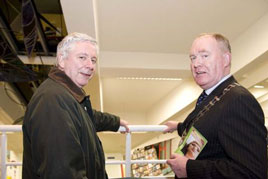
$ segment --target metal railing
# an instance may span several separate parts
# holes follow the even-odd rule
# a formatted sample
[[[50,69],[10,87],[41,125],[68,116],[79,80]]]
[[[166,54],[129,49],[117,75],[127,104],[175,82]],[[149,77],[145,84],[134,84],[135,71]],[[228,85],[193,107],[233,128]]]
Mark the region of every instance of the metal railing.
[[[129,125],[130,133],[126,133],[126,140],[125,161],[106,161],[106,164],[110,165],[115,164],[123,164],[125,165],[126,177],[131,177],[131,165],[137,163],[166,163],[166,160],[131,160],[131,132],[161,132],[165,130],[167,126],[163,125]],[[20,125],[0,125],[1,139],[1,178],[5,179],[7,174],[7,167],[10,166],[22,166],[22,162],[7,162],[7,137],[6,133],[9,132],[21,132],[22,130],[22,126]],[[118,131],[120,132],[124,132],[126,128],[120,127]],[[158,177],[156,178],[160,178],[162,177]]]

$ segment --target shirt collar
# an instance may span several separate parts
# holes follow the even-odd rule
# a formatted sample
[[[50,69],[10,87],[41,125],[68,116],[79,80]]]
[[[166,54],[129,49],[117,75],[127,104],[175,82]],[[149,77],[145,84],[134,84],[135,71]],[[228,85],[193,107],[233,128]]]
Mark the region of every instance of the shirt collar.
[[[79,103],[81,103],[86,96],[86,95],[83,89],[78,87],[64,72],[56,67],[52,67],[48,75],[51,79],[59,83],[66,88]]]
[[[228,79],[231,75],[232,74],[229,74],[227,75],[220,80],[217,84],[210,88],[206,90],[205,91],[206,94],[208,95],[218,86],[223,82]]]

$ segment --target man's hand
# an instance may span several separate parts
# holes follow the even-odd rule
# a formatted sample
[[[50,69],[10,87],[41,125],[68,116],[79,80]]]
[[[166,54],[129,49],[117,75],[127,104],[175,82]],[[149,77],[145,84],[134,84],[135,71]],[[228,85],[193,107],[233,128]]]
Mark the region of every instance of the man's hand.
[[[174,121],[169,121],[163,124],[167,126],[167,129],[164,130],[164,133],[171,133],[176,130],[177,130],[177,127],[178,123]]]
[[[123,120],[120,119],[120,126],[125,127],[127,133],[128,131],[129,133],[128,122],[124,120]],[[124,133],[123,131],[122,133]]]
[[[170,166],[175,174],[178,178],[187,178],[186,164],[189,159],[187,157],[177,154],[172,154],[170,159],[168,161],[167,159],[167,164],[170,165]]]

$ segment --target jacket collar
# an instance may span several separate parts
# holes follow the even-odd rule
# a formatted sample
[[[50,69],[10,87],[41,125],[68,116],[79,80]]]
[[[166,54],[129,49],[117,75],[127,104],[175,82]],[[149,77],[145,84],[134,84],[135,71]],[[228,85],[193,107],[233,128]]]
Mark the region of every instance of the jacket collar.
[[[202,110],[206,104],[207,105],[215,96],[218,96],[222,94],[224,89],[229,85],[233,83],[237,82],[235,78],[232,75],[224,81],[213,90],[200,105],[196,106],[195,108],[189,116],[194,116],[198,114],[200,110]]]
[[[236,78],[235,80],[234,76],[231,75],[231,76],[224,81],[211,92],[212,95],[211,96],[220,95],[227,86],[231,84],[236,82],[237,84]]]
[[[80,104],[86,96],[85,92],[74,83],[64,72],[56,67],[52,67],[48,75],[48,77],[64,86],[74,97]]]

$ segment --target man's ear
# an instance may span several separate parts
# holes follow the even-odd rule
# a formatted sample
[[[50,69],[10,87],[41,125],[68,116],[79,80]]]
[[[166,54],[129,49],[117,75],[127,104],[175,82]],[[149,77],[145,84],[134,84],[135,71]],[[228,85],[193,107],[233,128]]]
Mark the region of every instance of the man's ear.
[[[224,65],[225,67],[230,66],[231,62],[231,53],[227,52],[223,54],[224,60]]]
[[[61,54],[57,57],[58,63],[59,70],[60,69],[64,69],[65,65],[65,63],[64,59],[63,59]]]

